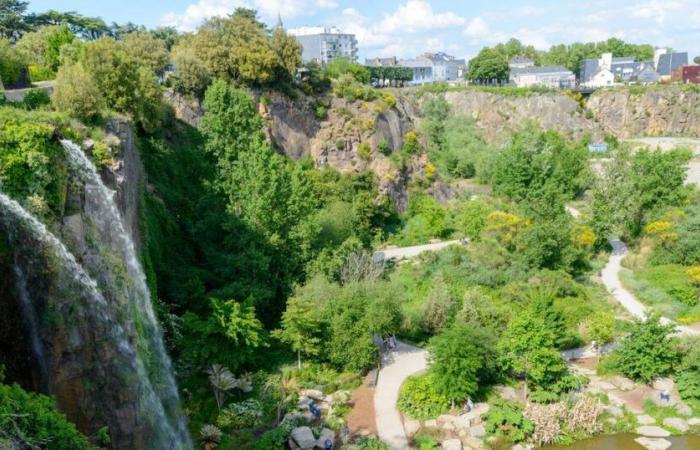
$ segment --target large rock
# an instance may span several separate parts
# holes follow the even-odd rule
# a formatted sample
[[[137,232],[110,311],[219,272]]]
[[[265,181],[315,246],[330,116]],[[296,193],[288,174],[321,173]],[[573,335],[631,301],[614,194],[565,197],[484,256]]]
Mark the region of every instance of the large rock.
[[[700,426],[700,418],[698,417],[694,417],[687,420],[687,421],[690,426]]]
[[[496,386],[495,389],[496,393],[502,398],[506,400],[513,401],[517,399],[517,395],[516,391],[513,387],[507,386]]]
[[[487,435],[484,426],[480,424],[481,425],[476,425],[471,427],[470,430],[470,435],[475,438],[482,438]]]
[[[686,404],[682,402],[679,402],[676,406],[676,412],[681,415],[687,417],[689,417],[693,415],[693,410]]]
[[[670,436],[670,432],[664,429],[657,426],[641,426],[636,429],[636,433],[643,436],[650,437],[666,437]]]
[[[689,430],[689,425],[687,421],[681,418],[674,417],[672,418],[667,418],[663,420],[663,425],[672,428],[681,432],[685,432]]]
[[[653,389],[661,391],[667,390],[666,391],[672,392],[675,386],[674,381],[669,378],[659,378],[654,380],[652,384]]]
[[[666,439],[656,438],[641,437],[634,440],[634,441],[649,450],[665,450],[671,447],[672,443]]]
[[[606,411],[612,416],[618,418],[623,417],[624,415],[622,408],[612,405],[610,405],[605,407],[605,411]]]
[[[316,447],[323,449],[325,449],[325,444],[327,440],[330,440],[332,444],[332,449],[335,444],[335,433],[332,429],[324,428],[321,432],[319,437],[316,443]]]
[[[411,437],[417,433],[420,428],[420,422],[416,420],[405,419],[404,424],[404,429],[406,434]]]
[[[634,381],[622,376],[616,376],[612,378],[609,381],[619,389],[625,391],[629,391],[635,389],[636,385],[635,385]]]
[[[309,450],[313,449],[316,445],[317,441],[313,434],[311,428],[307,426],[301,426],[293,429],[290,435],[289,441],[290,447],[295,448],[294,446],[299,449],[304,450]]]
[[[307,397],[311,399],[319,401],[323,401],[325,400],[325,396],[322,391],[313,389],[304,389],[299,392],[300,399],[302,397]]]
[[[443,441],[441,444],[441,448],[444,450],[462,450],[462,444],[460,440],[458,439],[450,439]]]
[[[648,415],[639,415],[635,418],[637,418],[637,422],[641,425],[648,425],[656,423],[655,419]]]

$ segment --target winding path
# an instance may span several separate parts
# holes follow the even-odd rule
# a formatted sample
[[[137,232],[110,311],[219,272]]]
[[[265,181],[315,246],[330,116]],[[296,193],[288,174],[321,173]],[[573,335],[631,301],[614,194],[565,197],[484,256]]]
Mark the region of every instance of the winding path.
[[[458,245],[467,243],[469,241],[465,239],[466,240],[454,240],[437,242],[429,244],[406,247],[390,248],[378,251],[373,254],[373,260],[376,262],[380,262],[395,259],[405,259],[414,257],[426,251],[436,251],[452,245]]]
[[[401,342],[397,342],[398,346],[397,350],[383,355],[383,367],[380,371],[375,390],[374,401],[377,431],[380,439],[389,446],[390,450],[405,450],[409,448],[407,439],[400,414],[397,408],[397,403],[400,387],[407,377],[427,369],[427,351]]]
[[[647,307],[635,298],[633,294],[624,288],[620,280],[619,275],[621,268],[621,263],[628,250],[626,244],[622,241],[618,239],[610,239],[610,243],[613,249],[612,253],[607,264],[603,269],[601,275],[603,284],[610,293],[626,310],[636,318],[645,320],[647,316]],[[679,334],[692,335],[700,334],[698,331],[689,327],[677,325],[676,330]],[[662,317],[661,322],[665,324],[673,324],[674,322],[667,318]]]

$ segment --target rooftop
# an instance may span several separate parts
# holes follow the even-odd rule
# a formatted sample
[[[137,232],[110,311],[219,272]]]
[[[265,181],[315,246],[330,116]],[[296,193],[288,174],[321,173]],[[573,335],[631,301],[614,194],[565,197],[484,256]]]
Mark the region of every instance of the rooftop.
[[[565,72],[572,73],[570,70],[562,66],[530,66],[532,67],[518,68],[511,69],[511,74],[537,74],[560,73]]]

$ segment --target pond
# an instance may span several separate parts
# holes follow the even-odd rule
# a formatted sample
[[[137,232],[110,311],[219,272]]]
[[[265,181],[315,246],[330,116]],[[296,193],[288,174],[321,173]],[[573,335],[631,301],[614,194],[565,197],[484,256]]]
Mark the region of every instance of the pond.
[[[608,435],[598,436],[594,438],[580,441],[568,446],[551,446],[545,448],[548,450],[645,450],[645,448],[638,444],[633,440],[639,436],[632,434],[618,434],[616,435]],[[687,450],[700,449],[700,436],[694,435],[686,436],[675,436],[664,438],[672,442],[671,450]]]

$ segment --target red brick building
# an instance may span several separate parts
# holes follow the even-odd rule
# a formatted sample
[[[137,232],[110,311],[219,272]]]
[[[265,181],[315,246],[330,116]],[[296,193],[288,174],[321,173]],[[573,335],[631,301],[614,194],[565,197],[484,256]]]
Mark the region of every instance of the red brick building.
[[[683,65],[676,70],[673,74],[672,79],[674,81],[686,83],[700,84],[700,65]]]

